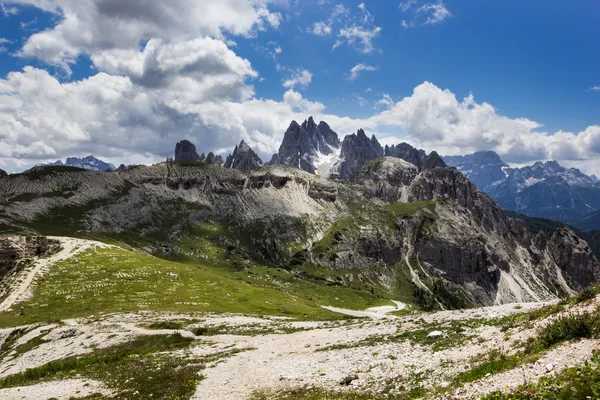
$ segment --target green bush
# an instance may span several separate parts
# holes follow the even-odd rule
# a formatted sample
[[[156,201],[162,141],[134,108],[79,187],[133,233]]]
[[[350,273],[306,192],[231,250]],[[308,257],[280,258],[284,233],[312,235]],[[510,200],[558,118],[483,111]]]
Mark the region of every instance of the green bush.
[[[549,323],[540,330],[538,337],[533,346],[542,349],[546,349],[563,342],[585,338],[589,338],[597,334],[598,329],[598,325],[600,321],[600,314],[596,313],[592,314],[585,313],[583,314],[572,314],[561,316]]]

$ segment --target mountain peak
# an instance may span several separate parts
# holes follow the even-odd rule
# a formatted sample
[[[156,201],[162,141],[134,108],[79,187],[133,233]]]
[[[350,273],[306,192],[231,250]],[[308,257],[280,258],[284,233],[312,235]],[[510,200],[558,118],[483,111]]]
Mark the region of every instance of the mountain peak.
[[[111,172],[116,170],[115,166],[110,163],[101,160],[92,155],[81,158],[75,157],[67,157],[65,162],[58,160],[56,162],[48,164],[38,164],[35,166],[45,166],[49,165],[56,166],[63,166],[72,167],[90,170],[95,171],[107,171]]]
[[[323,122],[316,124],[313,117],[310,117],[300,125],[293,120],[285,134],[282,143],[277,154],[274,155],[270,163],[273,164],[281,164],[293,166],[314,174],[318,170],[318,165],[324,158],[334,156],[339,148],[339,139],[337,133],[332,130],[327,123]]]
[[[223,167],[228,168],[248,170],[255,170],[260,168],[264,164],[260,158],[244,140],[242,140],[239,145],[235,147],[234,152],[228,156]]]
[[[190,162],[196,162],[201,160],[201,158],[196,151],[196,147],[193,143],[188,140],[182,140],[176,144],[175,153],[175,162],[181,163]]]

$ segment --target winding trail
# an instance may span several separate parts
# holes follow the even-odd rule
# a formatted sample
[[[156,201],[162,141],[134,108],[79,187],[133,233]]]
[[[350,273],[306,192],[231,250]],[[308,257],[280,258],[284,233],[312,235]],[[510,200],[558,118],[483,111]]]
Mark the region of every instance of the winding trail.
[[[48,238],[60,241],[62,250],[55,254],[47,258],[36,258],[34,267],[28,272],[24,280],[11,290],[11,292],[0,305],[0,312],[7,311],[11,309],[13,305],[28,298],[29,290],[32,283],[39,274],[54,263],[65,260],[77,254],[85,251],[93,247],[96,248],[98,247],[105,248],[110,246],[104,243],[87,240],[61,237],[50,237]]]
[[[385,318],[388,313],[402,310],[406,308],[406,304],[401,302],[392,300],[392,302],[396,304],[396,306],[387,306],[373,307],[362,311],[360,310],[355,310],[339,308],[335,307],[324,306],[322,307],[330,311],[347,315],[357,317],[366,317],[374,319],[378,319]]]

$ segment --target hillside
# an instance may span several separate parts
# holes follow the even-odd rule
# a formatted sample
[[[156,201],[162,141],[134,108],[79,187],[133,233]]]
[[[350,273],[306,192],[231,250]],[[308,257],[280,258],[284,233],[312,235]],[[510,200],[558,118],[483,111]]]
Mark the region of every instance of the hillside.
[[[113,399],[156,393],[156,398],[168,398],[172,390],[180,398],[282,398],[322,399],[340,380],[359,384],[338,398],[362,398],[379,392],[400,398],[428,397],[461,387],[465,394],[483,394],[496,390],[516,363],[494,370],[501,377],[492,385],[472,383],[487,379],[481,372],[465,377],[473,362],[467,357],[491,353],[488,341],[503,335],[498,317],[508,318],[524,308],[543,323],[552,313],[535,314],[535,309],[571,297],[600,280],[600,264],[585,240],[567,226],[546,224],[543,229],[507,213],[456,169],[447,167],[435,152],[428,154],[404,144],[383,149],[361,131],[342,140],[342,154],[360,154],[327,178],[278,162],[265,166],[247,144],[241,143],[223,166],[197,154],[194,144],[180,141],[176,158],[191,161],[169,161],[151,166],[133,166],[113,172],[97,172],[72,167],[45,166],[0,178],[0,259],[3,279],[0,309],[1,357],[7,360],[0,372],[0,396],[24,389],[33,399],[40,391],[68,399],[75,393]],[[561,359],[566,349],[548,347],[520,350],[518,344],[507,344],[508,355],[527,350],[527,359]],[[323,125],[312,122],[288,137],[285,148],[298,148],[293,139],[305,141],[308,131],[336,139]],[[376,373],[350,374],[379,363],[381,350],[391,366]],[[447,356],[463,369],[443,373],[440,367]],[[260,359],[277,366],[277,374],[260,366]],[[305,391],[296,392],[302,378],[313,386]],[[301,358],[286,362],[288,351],[299,352]],[[318,163],[324,153],[316,153],[306,163]],[[142,385],[151,376],[165,384]],[[260,371],[256,377],[246,377],[240,370]],[[580,362],[589,347],[577,347]],[[437,371],[430,380],[423,377],[430,368]],[[511,334],[516,341],[520,332],[511,324]],[[542,377],[546,370],[538,368],[533,376]],[[393,354],[406,354],[400,364]],[[82,337],[94,345],[85,348]],[[147,372],[142,365],[158,366]],[[448,383],[442,388],[433,379]]]

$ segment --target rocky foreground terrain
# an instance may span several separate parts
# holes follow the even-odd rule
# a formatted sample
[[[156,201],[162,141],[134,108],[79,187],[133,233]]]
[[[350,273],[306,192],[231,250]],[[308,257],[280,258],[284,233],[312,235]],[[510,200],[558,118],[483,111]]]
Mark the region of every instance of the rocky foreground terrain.
[[[0,329],[0,399],[111,399],[159,398],[196,399],[412,399],[537,398],[588,398],[599,379],[595,371],[600,361],[595,352],[599,350],[598,329],[597,289],[589,289],[582,294],[560,302],[542,303],[518,303],[474,309],[425,313],[401,303],[360,312],[336,308],[341,317],[345,312],[355,316],[349,319],[325,321],[303,321],[282,317],[264,317],[227,314],[158,312],[111,313]],[[102,243],[55,238],[66,246],[51,262],[106,246]],[[583,386],[573,376],[593,376]]]

